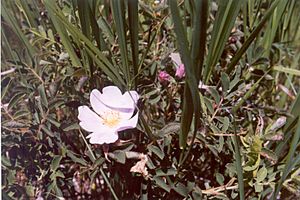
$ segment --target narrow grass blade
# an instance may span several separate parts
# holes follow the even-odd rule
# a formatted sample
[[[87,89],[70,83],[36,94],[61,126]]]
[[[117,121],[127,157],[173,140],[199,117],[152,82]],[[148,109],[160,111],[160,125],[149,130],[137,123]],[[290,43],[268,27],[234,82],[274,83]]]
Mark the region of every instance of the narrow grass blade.
[[[120,74],[118,68],[114,67],[110,62],[97,47],[95,47],[94,43],[84,36],[78,28],[74,26],[69,22],[67,20],[63,14],[61,10],[59,10],[55,4],[52,4],[52,2],[48,0],[46,0],[45,3],[47,10],[48,10],[53,13],[52,17],[57,17],[57,20],[61,21],[60,22],[60,26],[64,26],[69,32],[75,42],[79,45],[84,45],[84,49],[93,59],[97,64],[97,66],[101,68],[105,74],[106,74],[111,78],[114,83],[115,84],[120,87],[125,86],[123,79]]]
[[[111,6],[114,20],[116,26],[115,26],[118,37],[118,42],[120,50],[121,56],[122,66],[121,68],[125,76],[125,79],[127,84],[130,83],[130,71],[128,61],[127,47],[126,36],[126,31],[124,25],[124,14],[125,10],[121,8],[123,7],[123,1],[116,0],[112,0],[111,2]]]
[[[138,0],[128,0],[128,11],[129,27],[130,37],[132,53],[133,69],[134,73],[133,77],[136,77],[134,82],[136,87],[138,83],[136,75],[138,74],[138,62],[139,64],[138,55],[138,50],[139,52],[138,43],[138,28],[139,24],[138,11]]]
[[[118,200],[118,198],[114,191],[114,190],[111,185],[107,177],[107,176],[103,170],[101,166],[100,168],[100,172],[112,194],[115,200]],[[97,160],[96,157],[93,152],[90,146],[85,137],[81,131],[80,129],[79,131],[81,136],[84,141],[85,145],[87,146],[88,150],[92,156],[93,160],[94,163]]]
[[[62,24],[60,20],[57,16],[55,12],[55,9],[50,9],[48,8],[53,8],[53,5],[49,6],[47,6],[51,4],[54,2],[45,1],[45,5],[49,13],[49,17],[50,17],[54,26],[60,37],[60,39],[62,43],[69,55],[73,65],[76,66],[81,66],[81,62],[78,57],[74,50],[74,49],[69,37],[64,25]]]
[[[274,41],[275,37],[278,32],[278,29],[281,23],[282,17],[286,9],[287,4],[289,1],[287,0],[285,1],[279,1],[278,4],[275,9],[272,16],[272,20],[268,23],[266,29],[264,33],[263,41],[262,42],[265,50],[264,53],[265,55],[263,56],[268,56],[271,50],[271,46]]]
[[[180,144],[181,148],[186,148],[186,141],[188,133],[187,128],[188,126],[189,128],[193,118],[189,115],[195,114],[195,122],[194,126],[196,131],[200,117],[200,98],[198,90],[198,82],[195,73],[195,69],[191,60],[190,51],[188,47],[189,45],[186,33],[182,23],[181,16],[180,18],[177,2],[170,0],[169,3],[174,24],[174,30],[176,34],[178,43],[179,51],[181,55],[182,60],[185,66],[186,74],[186,82],[187,86],[185,88],[190,90],[189,92],[185,92],[184,100],[182,101],[186,102],[193,102],[194,112],[187,113],[184,109],[182,114],[186,113],[181,119],[181,125]]]
[[[197,80],[199,80],[201,76],[202,68],[204,61],[205,52],[206,44],[207,21],[208,11],[208,0],[200,0],[195,2],[196,6],[195,16],[193,18],[193,26],[192,47],[192,55],[191,57],[193,61],[193,64],[195,68],[195,72]]]
[[[35,13],[32,11],[33,10],[29,8],[29,3],[30,2],[26,1],[19,0],[15,2],[18,4],[19,4],[19,8],[21,8],[26,20],[27,20],[28,23],[31,28],[36,28],[38,27],[37,20],[38,16],[35,16]]]
[[[241,157],[240,149],[241,149],[238,136],[237,135],[236,128],[235,113],[233,113],[233,118],[234,132],[234,136],[232,136],[232,139],[234,146],[235,153],[234,151],[235,162],[237,173],[238,180],[238,184],[239,194],[240,200],[244,200],[245,198],[244,188],[243,171]]]
[[[224,49],[225,45],[234,26],[235,21],[238,14],[241,8],[242,3],[246,2],[243,0],[232,0],[226,1],[220,0],[218,6],[219,6],[217,14],[211,35],[211,39],[209,47],[207,59],[206,66],[204,70],[204,83],[207,83],[209,81],[211,73],[213,72],[214,68],[218,61]]]
[[[7,2],[2,2],[1,11],[1,15],[4,19],[10,26],[15,33],[16,33],[20,40],[24,45],[27,49],[29,53],[32,57],[35,55],[36,51],[36,49],[31,45],[29,41],[24,34],[19,26],[19,25],[17,21],[10,11],[11,10],[9,7],[9,3],[12,3],[8,1],[9,2],[5,1]]]
[[[272,69],[276,71],[282,72],[293,75],[298,76],[300,76],[300,70],[289,68],[281,66],[274,66]]]
[[[277,144],[275,151],[276,155],[281,155],[284,148],[288,143],[288,142],[292,135],[292,130],[296,122],[297,118],[300,118],[300,112],[299,114],[300,106],[300,92],[298,92],[298,94],[290,110],[290,114],[291,114],[295,117],[292,117],[288,118],[285,126],[283,130],[284,133],[286,133],[285,136],[284,140]]]
[[[228,74],[232,71],[243,55],[246,52],[250,45],[259,34],[262,29],[263,29],[265,24],[272,15],[272,14],[280,1],[281,0],[278,0],[274,1],[261,21],[258,25],[249,36],[245,41],[242,46],[235,54],[231,60],[227,67],[226,72]]]
[[[292,166],[294,161],[293,158],[296,151],[297,146],[299,145],[300,135],[300,118],[298,118],[298,122],[296,127],[297,127],[292,139],[287,157],[286,163],[282,173],[282,175],[277,185],[276,186],[275,192],[273,193],[272,198],[274,200],[276,200],[279,193],[283,184],[286,179],[288,175],[291,171],[292,170],[291,167]]]

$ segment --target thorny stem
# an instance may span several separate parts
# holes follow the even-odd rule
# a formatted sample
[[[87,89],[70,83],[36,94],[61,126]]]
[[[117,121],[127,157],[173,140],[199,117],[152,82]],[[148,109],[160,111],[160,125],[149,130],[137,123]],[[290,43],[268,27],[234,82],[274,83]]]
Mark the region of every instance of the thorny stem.
[[[115,200],[119,200],[117,196],[114,191],[114,190],[111,185],[107,177],[107,176],[103,170],[101,166],[100,168],[100,172],[111,192]],[[96,159],[96,158],[90,146],[86,140],[82,132],[80,131],[82,130],[79,130],[80,134],[84,141],[89,151],[92,156],[93,160],[93,163]]]

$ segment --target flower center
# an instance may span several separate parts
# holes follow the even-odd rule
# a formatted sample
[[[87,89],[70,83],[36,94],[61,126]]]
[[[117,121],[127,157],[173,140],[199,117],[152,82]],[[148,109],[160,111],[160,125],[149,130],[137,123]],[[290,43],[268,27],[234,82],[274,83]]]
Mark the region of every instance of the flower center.
[[[102,123],[107,126],[109,127],[113,127],[117,125],[120,121],[120,116],[119,112],[115,111],[106,111],[108,112],[104,112],[102,116],[101,116],[103,121]]]

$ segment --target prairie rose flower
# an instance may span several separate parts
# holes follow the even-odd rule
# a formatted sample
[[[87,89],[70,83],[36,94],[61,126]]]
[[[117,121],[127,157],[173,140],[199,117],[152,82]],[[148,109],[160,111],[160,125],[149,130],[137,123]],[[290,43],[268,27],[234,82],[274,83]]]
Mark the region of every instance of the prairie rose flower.
[[[138,112],[133,116],[135,110],[135,106],[139,97],[136,91],[132,91],[126,92],[122,94],[118,87],[112,86],[108,86],[103,89],[101,94],[97,89],[93,90],[90,95],[90,102],[94,112],[87,106],[81,106],[77,109],[79,110],[78,118],[80,121],[79,125],[85,130],[92,133],[86,137],[90,139],[90,143],[95,144],[105,144],[113,143],[118,140],[118,132],[124,130],[136,127],[138,119]]]
[[[175,76],[177,76],[179,78],[183,78],[185,75],[185,70],[184,65],[181,60],[179,53],[171,53],[170,56],[169,56],[174,63],[176,67],[176,72]]]
[[[169,74],[165,71],[160,71],[158,77],[159,82],[163,83],[167,83],[170,79],[171,78]]]

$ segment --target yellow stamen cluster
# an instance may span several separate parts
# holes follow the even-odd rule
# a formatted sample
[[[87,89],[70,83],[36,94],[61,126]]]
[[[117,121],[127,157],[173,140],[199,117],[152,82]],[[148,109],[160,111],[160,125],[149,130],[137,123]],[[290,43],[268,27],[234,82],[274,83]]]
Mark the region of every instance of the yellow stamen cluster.
[[[118,123],[119,125],[120,120],[120,116],[119,112],[115,111],[108,111],[106,112],[105,112],[101,115],[102,121],[103,119],[102,123],[107,126],[110,127],[115,127]]]

